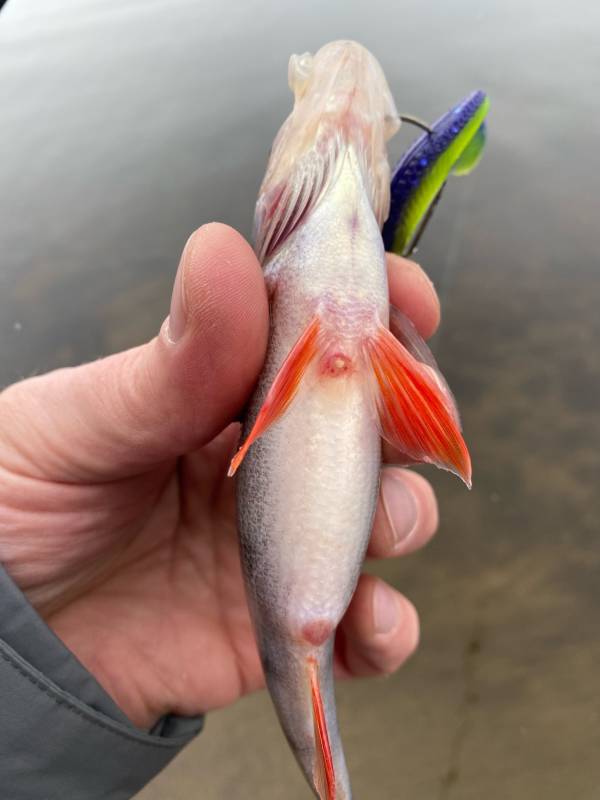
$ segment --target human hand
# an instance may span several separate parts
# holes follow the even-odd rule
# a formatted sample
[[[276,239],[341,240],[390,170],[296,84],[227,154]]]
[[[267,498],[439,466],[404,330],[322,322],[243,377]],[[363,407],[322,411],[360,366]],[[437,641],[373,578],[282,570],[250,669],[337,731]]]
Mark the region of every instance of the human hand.
[[[141,346],[77,368],[59,370],[11,385],[0,396],[0,561],[50,626],[138,726],[147,729],[165,712],[193,715],[228,704],[264,683],[244,593],[235,525],[234,482],[225,476],[240,433],[236,420],[255,383],[264,357],[268,328],[268,305],[261,269],[249,245],[233,229],[214,223],[198,230],[186,244],[174,286],[171,313],[155,339]],[[378,578],[363,576],[336,637],[336,670],[342,677],[394,671],[413,651],[418,641],[418,617],[409,601]],[[437,527],[437,507],[431,487],[419,474],[386,465],[369,553],[378,558],[403,555],[425,544]],[[412,319],[423,336],[430,335],[439,323],[439,306],[432,285],[415,263],[389,256],[391,301]]]

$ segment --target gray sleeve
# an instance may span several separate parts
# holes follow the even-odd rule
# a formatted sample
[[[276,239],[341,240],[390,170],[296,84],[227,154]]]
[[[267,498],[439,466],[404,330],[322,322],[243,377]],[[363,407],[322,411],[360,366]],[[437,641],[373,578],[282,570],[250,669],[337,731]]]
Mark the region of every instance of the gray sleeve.
[[[125,800],[135,794],[175,756],[202,728],[203,718],[164,717],[149,733],[137,729],[75,657],[46,625],[0,565],[0,796],[5,800]]]

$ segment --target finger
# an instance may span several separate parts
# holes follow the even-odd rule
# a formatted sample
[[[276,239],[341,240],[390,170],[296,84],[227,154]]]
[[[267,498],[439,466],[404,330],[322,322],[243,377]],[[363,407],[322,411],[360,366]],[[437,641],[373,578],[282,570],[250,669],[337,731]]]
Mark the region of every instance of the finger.
[[[9,432],[13,456],[37,467],[39,471],[64,480],[80,480],[87,477],[110,479],[130,474],[199,447],[221,430],[242,407],[256,380],[264,358],[268,326],[268,305],[262,273],[252,249],[238,233],[226,226],[214,223],[201,228],[191,236],[183,252],[173,291],[171,313],[157,337],[143,346],[76,368],[61,370],[16,384],[0,396],[0,419]]]
[[[410,458],[407,454],[403,453],[387,441],[383,439],[382,444],[382,462],[388,466],[405,467],[414,464],[421,463]]]
[[[420,334],[425,338],[430,337],[438,327],[440,320],[440,305],[438,297],[432,282],[419,265],[414,262],[396,255],[387,253],[387,259],[390,302],[411,319]]]
[[[427,480],[417,473],[395,467],[386,467],[382,470],[380,495],[374,521],[373,531],[369,545],[367,555],[376,558],[384,558],[400,556],[413,552],[424,546],[435,534],[438,524],[438,508],[434,492]]]
[[[392,673],[410,657],[417,647],[419,638],[419,624],[417,612],[411,602],[379,578],[369,575],[362,575],[357,589],[338,631],[336,646],[338,673],[342,676],[363,676]]]

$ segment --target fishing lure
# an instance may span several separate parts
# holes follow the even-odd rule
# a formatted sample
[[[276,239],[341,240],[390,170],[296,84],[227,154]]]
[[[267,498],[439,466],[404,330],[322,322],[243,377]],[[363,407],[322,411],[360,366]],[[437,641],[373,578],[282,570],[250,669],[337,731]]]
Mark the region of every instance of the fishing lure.
[[[489,109],[489,99],[483,91],[475,91],[444,115],[430,128],[420,121],[412,117],[402,117],[407,121],[426,128],[426,132],[416,140],[396,165],[392,174],[390,212],[382,231],[386,250],[406,256],[414,251],[435,208],[450,174],[466,175],[476,167],[482,157],[486,136],[485,119]]]

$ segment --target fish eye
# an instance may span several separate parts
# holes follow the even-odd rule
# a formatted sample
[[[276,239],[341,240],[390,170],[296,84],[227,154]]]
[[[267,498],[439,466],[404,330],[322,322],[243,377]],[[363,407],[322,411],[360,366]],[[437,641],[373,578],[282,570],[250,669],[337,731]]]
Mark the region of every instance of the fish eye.
[[[304,92],[313,68],[313,57],[311,53],[307,52],[300,55],[295,54],[290,57],[288,72],[288,82],[291,90],[297,98],[301,97]]]

